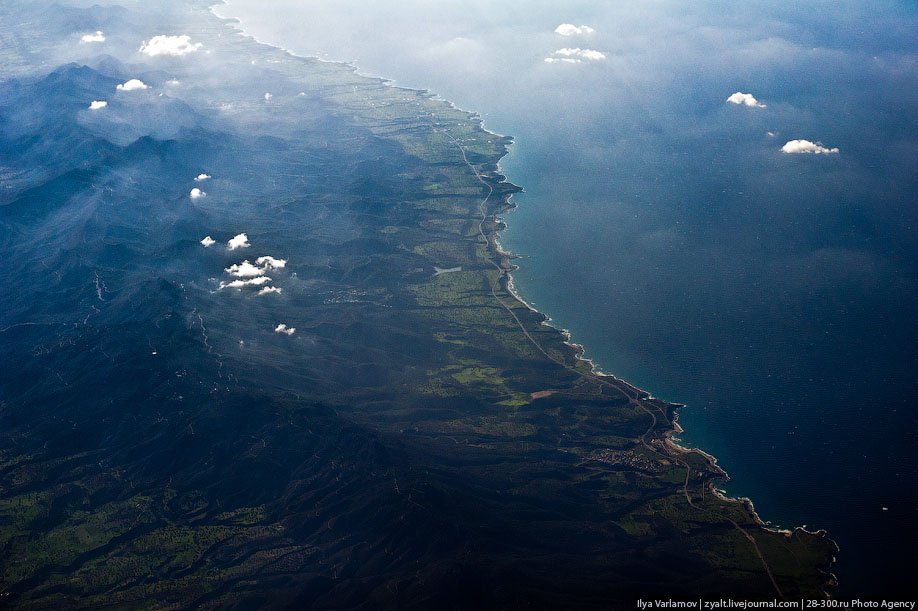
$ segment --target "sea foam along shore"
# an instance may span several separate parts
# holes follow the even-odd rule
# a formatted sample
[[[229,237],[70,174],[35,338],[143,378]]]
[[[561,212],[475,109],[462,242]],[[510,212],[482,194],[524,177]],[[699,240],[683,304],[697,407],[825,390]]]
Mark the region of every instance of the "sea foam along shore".
[[[721,482],[729,481],[729,475],[718,463],[716,457],[698,448],[686,447],[673,440],[671,436],[684,432],[678,421],[678,411],[686,405],[657,399],[649,392],[639,388],[612,374],[603,372],[592,359],[584,356],[585,350],[583,345],[573,341],[569,330],[552,324],[552,318],[540,311],[520,295],[514,283],[512,272],[520,267],[512,262],[518,255],[504,250],[499,242],[500,234],[495,229],[487,242],[493,253],[508,270],[505,274],[507,290],[519,303],[543,317],[542,324],[553,328],[562,335],[564,343],[573,349],[575,358],[588,364],[593,375],[602,378],[606,378],[631,390],[642,400],[657,400],[672,409],[674,415],[671,421],[671,428],[662,435],[663,440],[675,453],[695,453],[704,457]],[[433,99],[444,102],[451,108],[468,114],[470,120],[474,121],[482,131],[492,136],[508,140],[508,144],[495,164],[498,173],[508,184],[516,186],[504,172],[500,160],[511,151],[512,138],[486,128],[482,117],[477,113],[460,108],[451,101],[435,95],[428,89],[396,85],[394,79],[362,73],[355,62],[324,59],[316,56],[302,56],[291,50],[276,44],[261,40],[252,33],[247,31],[238,19],[218,15],[218,6],[232,4],[227,0],[219,0],[208,7],[211,14],[234,29],[240,34],[251,39],[259,44],[278,49],[294,57],[347,66],[360,76],[379,81],[381,84],[409,91],[427,94]],[[756,512],[752,500],[747,497],[731,497],[715,485],[716,479],[707,482],[707,490],[724,501],[743,505],[762,529],[787,535],[797,531],[825,537],[826,530],[809,531],[803,526],[786,529],[771,528]],[[502,221],[500,216],[517,208],[510,195],[505,195],[503,203],[488,216],[495,221]],[[835,585],[837,581],[835,574],[828,573],[827,586]],[[837,551],[841,550],[836,542],[832,541]],[[518,187],[522,193],[526,191],[523,187]]]

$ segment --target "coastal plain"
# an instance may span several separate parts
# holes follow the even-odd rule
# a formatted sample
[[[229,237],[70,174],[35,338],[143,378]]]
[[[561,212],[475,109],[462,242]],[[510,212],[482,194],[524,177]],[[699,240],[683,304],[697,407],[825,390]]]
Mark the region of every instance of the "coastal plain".
[[[41,8],[16,0],[0,7],[4,32],[0,44],[0,242],[6,266],[0,324],[0,588],[3,604],[16,608],[201,608],[306,606],[316,608],[632,608],[639,597],[737,596],[766,600],[823,598],[836,545],[822,533],[766,530],[748,504],[715,493],[723,474],[709,458],[671,443],[676,408],[612,376],[598,375],[565,336],[508,290],[511,257],[495,241],[516,186],[505,181],[498,164],[512,140],[484,130],[479,118],[425,92],[398,88],[337,63],[301,58],[244,37],[200,2],[169,2],[147,9],[110,6]],[[285,263],[270,269],[271,293],[249,284],[231,288],[232,268],[261,256]],[[183,34],[201,47],[180,56],[149,56],[137,51],[155,36]],[[99,30],[107,40],[90,49],[79,36]],[[129,93],[116,88],[134,77],[149,88]],[[229,247],[243,233],[248,246]]]

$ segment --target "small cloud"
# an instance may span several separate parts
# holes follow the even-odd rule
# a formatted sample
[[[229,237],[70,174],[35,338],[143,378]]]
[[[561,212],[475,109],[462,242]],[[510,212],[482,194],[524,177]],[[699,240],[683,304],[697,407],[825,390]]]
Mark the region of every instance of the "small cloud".
[[[554,31],[563,36],[567,36],[587,34],[593,33],[595,30],[589,26],[583,25],[578,27],[568,23],[566,23],[558,26]]]
[[[206,192],[203,191],[197,188],[193,188],[190,192],[190,195],[191,199],[196,199],[206,197]]]
[[[193,179],[198,182],[207,180],[211,178],[211,176],[205,173],[202,173]]]
[[[246,248],[250,247],[246,233],[240,233],[228,241],[227,246],[229,250],[234,250],[238,248]]]
[[[151,38],[149,42],[144,41],[138,51],[152,57],[161,55],[176,56],[181,56],[196,51],[202,47],[202,43],[191,43],[190,36],[186,35],[173,36],[163,35],[158,35]]]
[[[781,149],[782,152],[788,154],[835,154],[839,153],[839,148],[828,148],[823,146],[821,142],[812,142],[807,140],[800,139],[788,141]]]
[[[131,79],[126,82],[122,84],[118,84],[115,88],[119,91],[130,91],[147,89],[150,87],[138,79]]]
[[[547,63],[581,63],[581,59],[563,58],[558,58],[548,57],[543,60]]]
[[[261,256],[256,259],[256,265],[262,266],[266,269],[280,269],[286,267],[287,260],[282,259],[278,259],[270,256]]]
[[[234,264],[224,270],[232,276],[241,277],[251,277],[262,276],[266,273],[267,269],[266,267],[260,267],[251,264],[248,260],[244,260],[241,264]]]
[[[272,98],[273,97],[271,93],[266,93],[264,94],[264,98],[266,101],[270,101]]]
[[[84,43],[103,42],[106,40],[103,32],[100,30],[90,34],[86,34],[81,37],[81,42]]]
[[[166,84],[171,86],[175,86],[180,85],[180,81],[176,79],[172,79],[168,81],[167,80]]]
[[[574,48],[560,48],[552,54],[556,56],[562,56],[559,58],[546,58],[546,62],[553,63],[560,61],[565,61],[566,59],[577,60],[566,63],[580,63],[579,60],[584,60],[596,61],[606,59],[606,55],[600,51],[588,49]]]
[[[236,280],[229,282],[220,282],[219,289],[230,288],[242,289],[248,286],[261,286],[271,281],[271,278],[266,276],[261,276],[244,280],[242,279]]]
[[[285,323],[280,323],[274,329],[275,333],[285,334],[289,336],[293,335],[297,329],[294,327],[288,327]]]
[[[278,294],[282,293],[282,288],[278,287],[263,287],[257,294],[258,296],[265,295],[273,293],[277,293]]]
[[[726,99],[726,102],[751,107],[765,108],[767,106],[758,102],[755,97],[751,94],[739,92],[735,92]]]
[[[211,238],[212,237],[208,235],[199,242],[206,248],[216,243],[216,241]]]
[[[106,107],[108,103],[106,102],[108,101],[92,101],[89,107],[90,110],[98,110]]]
[[[269,256],[263,256],[256,259],[256,263],[254,265],[245,259],[242,263],[232,265],[224,271],[236,277],[252,277],[264,275],[269,271],[275,269],[281,269],[286,266],[287,260],[279,259]]]

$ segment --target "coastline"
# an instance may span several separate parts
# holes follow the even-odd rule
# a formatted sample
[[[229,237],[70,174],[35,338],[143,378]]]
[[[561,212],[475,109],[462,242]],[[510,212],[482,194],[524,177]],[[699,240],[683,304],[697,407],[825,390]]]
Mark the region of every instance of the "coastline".
[[[684,446],[672,439],[672,435],[685,432],[678,422],[679,411],[685,404],[658,399],[650,393],[610,373],[603,372],[591,358],[585,357],[585,345],[574,341],[568,329],[552,324],[552,318],[538,309],[521,296],[511,273],[520,267],[511,261],[522,255],[503,250],[500,243],[500,225],[507,226],[499,216],[518,208],[510,193],[502,195],[501,203],[485,218],[498,226],[487,232],[488,248],[497,263],[506,270],[503,277],[503,285],[516,301],[544,319],[540,323],[555,330],[561,335],[563,343],[571,349],[574,358],[587,364],[592,375],[634,393],[636,402],[652,401],[665,409],[668,428],[658,435],[662,446],[667,447],[676,455],[693,454],[703,457],[716,476],[705,480],[703,484],[705,490],[725,502],[739,505],[746,509],[760,528],[769,532],[790,536],[798,532],[825,538],[839,550],[837,542],[828,538],[825,529],[810,531],[804,525],[791,528],[772,528],[759,515],[749,497],[731,497],[717,487],[717,482],[724,483],[730,480],[728,473],[718,465],[717,458],[701,449]],[[451,101],[432,93],[430,89],[400,85],[393,79],[361,72],[356,62],[325,59],[317,56],[301,55],[284,47],[262,40],[246,30],[239,19],[219,15],[215,9],[220,6],[233,4],[227,0],[212,0],[207,5],[208,11],[215,17],[230,26],[239,34],[259,44],[275,48],[299,59],[306,59],[349,67],[357,76],[378,81],[383,85],[424,95],[468,116],[469,120],[485,133],[506,140],[504,150],[495,163],[497,177],[485,176],[488,181],[525,190],[515,185],[503,171],[500,161],[511,152],[513,138],[488,129],[481,114],[461,108]],[[830,572],[831,564],[826,569],[827,578],[826,587],[838,584],[835,575]],[[647,433],[657,428],[655,423]],[[831,599],[828,592],[823,593]]]

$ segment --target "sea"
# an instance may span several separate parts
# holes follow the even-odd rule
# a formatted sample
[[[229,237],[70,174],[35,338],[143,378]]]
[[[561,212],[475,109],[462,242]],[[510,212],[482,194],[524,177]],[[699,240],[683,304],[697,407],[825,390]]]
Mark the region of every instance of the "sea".
[[[918,516],[918,90],[918,4],[910,0],[711,1],[379,0],[231,0],[212,9],[221,17],[236,18],[245,34],[300,55],[353,63],[360,73],[388,78],[394,85],[427,90],[481,116],[486,128],[516,139],[501,169],[526,191],[516,196],[500,243],[518,256],[513,279],[518,294],[571,334],[597,366],[665,399],[687,405],[680,411],[681,443],[712,453],[729,474],[726,493],[751,498],[762,520],[775,527],[825,529],[838,544],[836,596],[881,598],[911,592]]]

